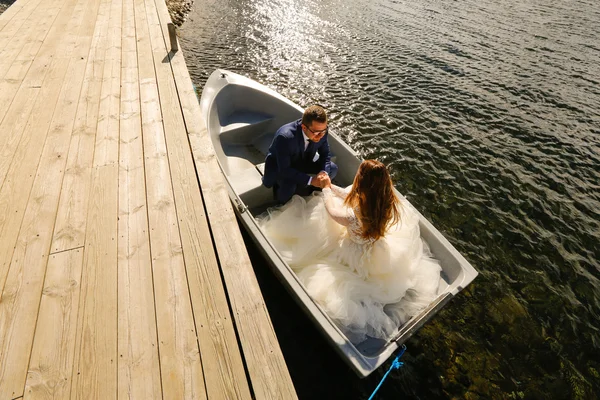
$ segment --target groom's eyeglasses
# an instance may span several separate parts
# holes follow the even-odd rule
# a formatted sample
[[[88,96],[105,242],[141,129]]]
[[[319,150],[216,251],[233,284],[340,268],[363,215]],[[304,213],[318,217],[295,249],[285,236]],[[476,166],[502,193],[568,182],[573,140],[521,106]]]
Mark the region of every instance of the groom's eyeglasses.
[[[305,124],[305,126],[309,132],[310,131],[313,135],[318,136],[320,136],[325,135],[328,131],[328,127],[323,130],[319,131],[314,131],[307,126]]]

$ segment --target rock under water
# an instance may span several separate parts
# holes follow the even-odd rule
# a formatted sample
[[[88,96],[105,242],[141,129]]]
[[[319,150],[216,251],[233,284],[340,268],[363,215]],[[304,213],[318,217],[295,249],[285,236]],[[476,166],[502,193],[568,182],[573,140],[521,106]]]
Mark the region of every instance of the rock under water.
[[[176,26],[180,26],[184,23],[187,16],[193,5],[193,0],[166,0],[167,5],[171,18],[173,22]],[[5,0],[0,0],[1,1]]]

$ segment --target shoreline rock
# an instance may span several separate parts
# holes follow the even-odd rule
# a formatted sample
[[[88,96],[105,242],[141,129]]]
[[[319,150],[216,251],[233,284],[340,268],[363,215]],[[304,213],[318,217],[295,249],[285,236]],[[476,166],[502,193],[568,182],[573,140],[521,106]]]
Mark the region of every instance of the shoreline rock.
[[[193,6],[193,0],[165,0],[172,20],[174,24],[178,27],[182,26],[186,19],[188,14]]]
[[[0,14],[1,14],[11,5],[16,1],[14,0],[0,0]]]

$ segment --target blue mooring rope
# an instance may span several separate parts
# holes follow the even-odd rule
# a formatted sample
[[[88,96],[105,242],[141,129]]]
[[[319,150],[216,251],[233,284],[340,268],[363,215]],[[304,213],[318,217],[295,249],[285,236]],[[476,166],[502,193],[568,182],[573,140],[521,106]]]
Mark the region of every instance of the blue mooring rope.
[[[388,370],[385,374],[376,388],[369,398],[368,400],[373,400],[374,397],[377,392],[378,391],[389,374],[393,369],[399,369],[402,365],[403,367],[404,363],[399,361],[400,357],[402,357],[402,356],[406,350],[406,346],[404,345],[403,344],[401,350],[392,363],[392,364]]]

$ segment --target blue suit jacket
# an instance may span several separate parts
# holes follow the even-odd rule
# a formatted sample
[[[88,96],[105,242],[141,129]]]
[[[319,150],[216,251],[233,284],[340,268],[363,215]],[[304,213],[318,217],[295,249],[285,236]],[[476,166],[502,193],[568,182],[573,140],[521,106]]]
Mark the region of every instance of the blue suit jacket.
[[[330,173],[331,161],[331,157],[327,133],[317,143],[313,143],[311,147],[310,152],[305,155],[304,144],[304,138],[301,126],[301,120],[297,120],[284,125],[277,131],[271,144],[265,162],[265,171],[263,179],[263,184],[267,187],[272,187],[277,180],[289,180],[294,182],[299,185],[307,185],[309,178],[307,172],[317,152],[319,153],[319,158],[315,163],[320,169]]]

